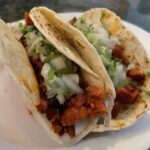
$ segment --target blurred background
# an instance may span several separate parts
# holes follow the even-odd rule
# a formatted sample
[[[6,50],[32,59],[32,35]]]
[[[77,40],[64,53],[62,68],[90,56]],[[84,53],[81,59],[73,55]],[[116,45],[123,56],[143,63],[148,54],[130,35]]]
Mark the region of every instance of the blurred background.
[[[150,32],[150,0],[0,0],[0,14],[1,18],[8,22],[9,21],[10,22],[18,20],[23,18],[24,11],[28,10],[29,11],[32,7],[37,6],[45,6],[58,12],[81,12],[94,7],[105,7],[115,12],[121,17],[125,20],[137,25]]]

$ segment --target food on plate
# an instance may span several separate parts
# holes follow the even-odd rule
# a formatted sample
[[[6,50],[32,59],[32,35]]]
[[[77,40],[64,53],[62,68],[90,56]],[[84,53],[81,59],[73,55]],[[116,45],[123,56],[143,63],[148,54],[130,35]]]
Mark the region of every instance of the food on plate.
[[[148,110],[150,102],[150,76],[149,78],[150,64],[147,55],[144,48],[138,40],[123,24],[120,18],[115,14],[107,9],[103,8],[94,8],[84,13],[78,18],[74,18],[69,22],[76,28],[81,31],[81,35],[86,37],[86,38],[96,50],[102,60],[105,67],[110,77],[113,82],[116,92],[116,96],[114,104],[112,111],[112,115],[111,126],[107,128],[103,127],[103,125],[97,125],[93,131],[100,132],[107,130],[118,130],[122,128],[126,127],[132,124],[142,116]]]
[[[80,38],[80,32],[54,12],[43,7],[36,8],[33,8],[29,13],[25,12],[25,23],[20,23],[14,27],[17,32],[17,34],[9,29],[4,22],[0,22],[0,45],[1,49],[0,54],[0,58],[18,85],[20,90],[24,96],[24,100],[29,110],[36,119],[56,142],[67,145],[72,144],[78,141],[90,132],[95,126],[99,118],[104,118],[104,126],[109,126],[109,122],[111,118],[111,110],[113,106],[115,95],[114,87],[103,65],[103,63],[98,73],[91,67],[95,66],[95,62],[89,62],[91,55],[83,53],[79,45],[74,36],[77,36],[87,43],[87,45],[90,45],[88,41],[82,36]],[[97,63],[102,63],[96,52],[91,56],[97,59]],[[94,47],[84,47],[89,51],[94,50]],[[73,33],[74,29],[77,33]]]

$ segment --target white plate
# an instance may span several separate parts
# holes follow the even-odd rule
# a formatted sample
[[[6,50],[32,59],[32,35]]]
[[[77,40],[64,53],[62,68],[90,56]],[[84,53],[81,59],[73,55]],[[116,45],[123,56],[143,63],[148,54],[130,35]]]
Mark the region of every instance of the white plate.
[[[121,150],[142,150],[150,148],[150,111],[144,115],[144,117],[139,120],[136,124],[121,131],[115,132],[110,132],[98,134],[91,134],[82,140],[82,141],[75,145],[71,146],[67,148],[66,147],[60,148],[56,143],[52,141],[42,128],[37,123],[32,116],[28,112],[24,104],[21,99],[22,99],[21,95],[19,94],[18,89],[15,85],[14,82],[3,67],[4,66],[0,66],[0,149],[4,150],[18,150],[53,149],[55,146],[55,150],[68,150],[66,149],[75,150]],[[150,57],[150,48],[149,44],[150,34],[136,26],[126,22],[124,22],[125,26],[129,28],[139,39],[142,43],[146,49]],[[61,14],[64,18],[69,19],[75,16],[79,16],[81,13],[64,13],[66,14]]]

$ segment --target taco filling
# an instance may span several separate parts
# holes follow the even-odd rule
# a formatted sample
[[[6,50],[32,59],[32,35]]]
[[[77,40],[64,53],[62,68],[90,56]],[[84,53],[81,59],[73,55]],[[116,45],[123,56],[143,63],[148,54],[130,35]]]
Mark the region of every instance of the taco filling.
[[[62,135],[67,132],[71,137],[75,137],[75,124],[79,121],[85,119],[86,117],[90,117],[95,118],[103,116],[107,113],[105,105],[103,101],[103,89],[93,86],[87,86],[82,77],[80,73],[80,68],[73,62],[59,52],[38,30],[34,25],[29,17],[28,13],[25,13],[25,20],[26,20],[25,24],[19,23],[19,29],[22,34],[21,41],[24,46],[25,47],[31,63],[35,72],[39,86],[40,93],[41,99],[40,103],[37,107],[38,111],[42,113],[46,116],[48,120],[52,122],[52,127],[53,131],[61,136]]]
[[[121,110],[124,106],[131,107],[129,106],[136,102],[140,94],[140,92],[144,92],[148,93],[150,92],[143,89],[141,87],[145,81],[146,75],[137,68],[135,64],[128,62],[126,58],[124,56],[124,49],[123,47],[117,38],[109,34],[100,18],[100,23],[98,24],[88,21],[83,17],[79,17],[78,19],[74,18],[69,22],[72,24],[83,33],[88,40],[96,49],[103,62],[108,73],[114,84],[116,91],[116,97],[114,105],[112,112],[112,118],[116,118]]]

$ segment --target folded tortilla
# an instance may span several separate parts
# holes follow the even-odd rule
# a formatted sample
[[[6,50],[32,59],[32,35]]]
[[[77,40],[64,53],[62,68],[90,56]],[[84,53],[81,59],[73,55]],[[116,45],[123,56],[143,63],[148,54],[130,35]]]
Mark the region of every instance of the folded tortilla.
[[[104,123],[107,127],[109,125],[109,121],[111,117],[111,111],[115,94],[113,85],[104,67],[95,50],[83,36],[81,36],[80,32],[73,27],[67,22],[65,21],[54,12],[45,8],[41,7],[39,8],[35,8],[30,11],[30,15],[31,19],[36,27],[42,34],[59,52],[72,61],[77,64],[80,68],[84,79],[88,85],[99,87],[104,90],[104,101],[107,108],[108,114],[104,116]],[[59,143],[67,145],[75,143],[81,139],[90,132],[95,126],[99,118],[93,119],[89,117],[82,121],[81,125],[75,126],[75,127],[78,132],[75,137],[71,138],[65,135],[64,136],[60,136],[53,131],[51,122],[47,119],[45,115],[41,114],[37,109],[37,105],[39,105],[41,99],[37,81],[32,65],[31,65],[27,54],[25,49],[16,36],[6,25],[2,20],[0,23],[0,58],[8,70],[10,74],[16,82],[20,90],[24,97],[24,100],[26,104],[28,109],[32,112],[32,114],[50,136],[54,140]],[[91,56],[93,59],[97,57],[97,63],[91,61]],[[89,53],[85,53],[85,50],[90,52],[94,51],[94,55]],[[98,61],[101,65],[101,69],[97,64]],[[89,63],[86,62],[90,61]]]
[[[111,45],[108,45],[111,47],[114,41],[117,39],[120,45],[121,44],[122,45],[124,49],[123,53],[124,57],[129,63],[134,64],[134,67],[138,68],[140,71],[144,73],[146,77],[143,85],[139,87],[139,86],[135,88],[137,88],[141,91],[139,96],[135,103],[121,110],[116,118],[111,120],[110,127],[106,127],[102,125],[98,124],[94,129],[93,131],[96,132],[119,130],[121,129],[129,126],[136,122],[138,119],[142,117],[149,108],[150,106],[150,98],[149,91],[145,91],[150,89],[150,77],[146,75],[149,72],[150,68],[150,63],[144,48],[137,38],[124,26],[120,18],[114,13],[104,8],[95,8],[86,12],[80,17],[79,18],[84,20],[88,24],[88,28],[93,26],[93,31],[94,29],[96,30],[96,27],[100,27],[99,31],[94,31],[96,32],[94,34],[102,40],[107,45],[108,40],[105,36],[104,30],[107,30],[108,34],[108,37],[113,41]],[[87,31],[81,27],[76,24],[75,26],[75,20],[74,22],[74,26],[79,27],[82,31],[81,35],[85,35]],[[88,36],[88,40],[92,43],[93,37]],[[123,77],[122,71],[120,73]],[[101,64],[98,65],[101,67]],[[133,85],[136,86],[136,84]],[[104,32],[104,37],[103,35]]]
[[[109,122],[111,118],[111,111],[113,107],[115,95],[115,92],[113,84],[104,66],[95,49],[86,39],[77,29],[73,27],[67,22],[53,11],[47,8],[43,7],[36,7],[31,10],[29,14],[34,24],[43,35],[63,54],[80,66],[82,69],[83,74],[82,74],[89,85],[102,86],[103,83],[103,85],[105,93],[105,103],[108,109],[108,114],[104,119],[104,126],[109,126]],[[84,65],[84,64],[88,64],[89,70]],[[94,78],[97,74],[98,78],[98,79]],[[91,129],[93,125],[89,125],[90,129]],[[98,60],[96,61],[90,61],[92,60]],[[96,73],[96,75],[93,74]],[[79,59],[81,58],[82,60]],[[101,64],[100,66],[98,65]],[[78,139],[79,141],[79,136]]]

